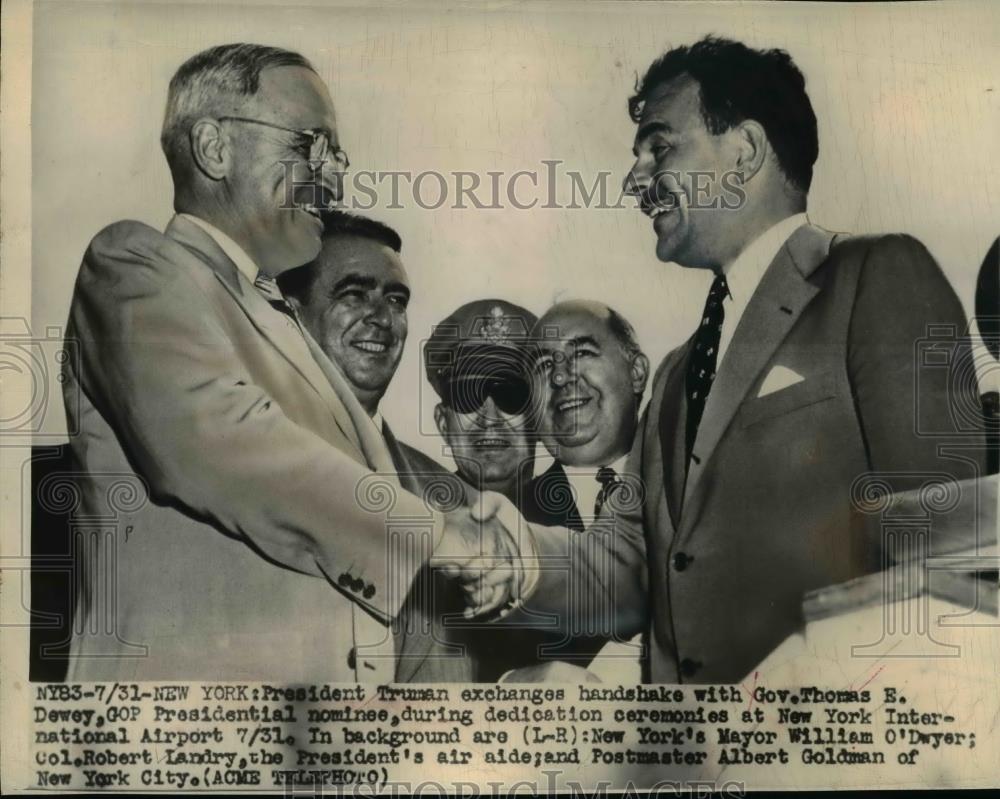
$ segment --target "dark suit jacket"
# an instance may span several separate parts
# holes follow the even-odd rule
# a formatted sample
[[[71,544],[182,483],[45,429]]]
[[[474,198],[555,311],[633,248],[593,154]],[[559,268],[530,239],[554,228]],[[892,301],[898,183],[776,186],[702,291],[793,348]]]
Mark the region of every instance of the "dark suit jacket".
[[[561,526],[576,531],[582,531],[584,527],[579,511],[575,503],[571,487],[564,468],[558,461],[554,461],[547,470],[532,480],[518,505],[526,521],[543,526]]]
[[[738,682],[782,640],[802,627],[801,603],[805,592],[879,569],[884,564],[878,518],[854,511],[858,478],[879,471],[890,488],[900,490],[921,484],[929,474],[967,478],[981,469],[982,442],[953,459],[940,456],[939,445],[954,440],[954,407],[975,407],[974,386],[951,382],[947,368],[916,368],[917,345],[932,324],[951,325],[960,336],[966,328],[962,308],[936,263],[919,241],[900,235],[846,240],[831,249],[832,234],[808,225],[795,232],[775,257],[742,317],[713,386],[689,468],[685,469],[685,368],[691,341],[669,354],[658,371],[627,468],[644,482],[645,499],[615,515],[616,536],[584,535],[569,555],[578,594],[616,610],[619,638],[651,625],[651,681]],[[569,589],[566,571],[545,570],[530,603],[537,611],[555,606]],[[805,379],[768,395],[758,396],[765,378],[776,365],[796,371]],[[559,536],[538,529],[535,540],[543,556],[568,556]],[[631,585],[648,586],[648,605],[636,608],[615,600],[635,595]],[[952,359],[968,359],[968,346],[958,342],[947,351]],[[637,534],[645,530],[645,552]]]
[[[451,582],[425,566],[418,574],[393,628],[397,653],[396,682],[472,682],[476,680],[477,661],[470,651],[470,647],[453,625],[463,623],[462,612],[465,606],[460,590]],[[402,487],[422,498],[437,511],[453,510],[470,505],[476,494],[461,478],[419,451],[397,440],[387,425],[382,429]]]
[[[561,632],[548,632],[528,627],[463,619],[464,602],[456,586],[425,568],[416,581],[396,627],[398,660],[396,678],[398,682],[494,682],[508,670],[546,660],[563,660],[587,665],[607,638],[571,638]],[[403,487],[420,496],[424,496],[439,510],[445,510],[441,502],[454,507],[471,503],[477,492],[458,476],[420,452],[399,441],[385,428],[385,437]],[[565,472],[560,464],[554,463],[546,472],[532,479],[516,503],[525,520],[534,524],[582,529],[582,525]]]

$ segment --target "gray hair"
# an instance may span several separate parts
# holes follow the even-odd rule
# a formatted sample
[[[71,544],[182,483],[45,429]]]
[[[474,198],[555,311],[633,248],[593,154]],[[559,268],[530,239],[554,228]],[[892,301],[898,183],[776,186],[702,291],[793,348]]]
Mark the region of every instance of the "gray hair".
[[[186,162],[187,140],[191,126],[199,117],[218,113],[220,101],[229,100],[235,103],[256,94],[259,89],[260,75],[264,69],[282,66],[299,66],[315,71],[309,61],[298,53],[280,48],[255,44],[238,43],[217,46],[200,52],[183,63],[170,81],[161,138],[161,145],[172,173],[176,178],[178,171]]]

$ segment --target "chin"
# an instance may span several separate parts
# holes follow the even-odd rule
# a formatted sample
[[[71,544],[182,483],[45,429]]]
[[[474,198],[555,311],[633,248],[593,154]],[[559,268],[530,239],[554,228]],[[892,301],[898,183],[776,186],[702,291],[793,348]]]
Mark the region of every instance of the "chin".
[[[310,228],[303,225],[298,225],[292,230],[288,231],[288,238],[287,242],[291,260],[295,262],[290,268],[303,265],[315,259],[320,253],[322,246],[322,238],[313,228],[310,222]]]
[[[301,246],[302,256],[298,265],[303,265],[312,261],[320,254],[322,247],[322,239],[318,236],[310,236],[308,240]]]
[[[672,242],[668,240],[662,240],[658,239],[656,246],[656,256],[661,262],[668,263],[672,262],[684,265],[679,259],[683,257],[678,251],[678,247]]]

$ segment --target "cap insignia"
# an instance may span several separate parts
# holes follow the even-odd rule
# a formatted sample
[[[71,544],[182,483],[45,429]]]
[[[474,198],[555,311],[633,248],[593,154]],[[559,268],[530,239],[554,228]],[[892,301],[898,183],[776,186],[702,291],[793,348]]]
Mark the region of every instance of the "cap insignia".
[[[508,321],[504,317],[503,309],[499,306],[494,306],[490,312],[491,318],[484,323],[480,331],[481,336],[492,343],[504,343],[510,338],[510,326]]]

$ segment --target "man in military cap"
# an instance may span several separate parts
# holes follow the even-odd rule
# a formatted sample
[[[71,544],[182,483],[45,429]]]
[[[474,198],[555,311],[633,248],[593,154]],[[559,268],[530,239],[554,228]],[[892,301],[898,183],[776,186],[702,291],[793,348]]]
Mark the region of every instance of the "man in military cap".
[[[503,493],[521,510],[528,496],[534,468],[534,442],[531,429],[531,367],[530,332],[537,318],[524,308],[499,299],[487,299],[466,303],[436,325],[424,348],[427,377],[440,399],[434,413],[436,425],[456,461],[458,474],[473,488]]]
[[[526,309],[500,299],[487,299],[466,303],[436,325],[424,349],[427,378],[441,399],[435,409],[435,421],[457,464],[458,473],[473,489],[497,491],[510,499],[527,522],[547,526],[571,526],[577,512],[564,478],[561,482],[534,478],[537,404],[532,397],[532,373],[539,355],[532,336],[538,319]],[[478,622],[463,630],[452,630],[450,640],[465,647],[477,680],[493,682],[512,669],[546,660],[546,649],[552,650],[551,660],[566,656],[559,636],[554,637],[542,631],[509,627],[504,624]]]

